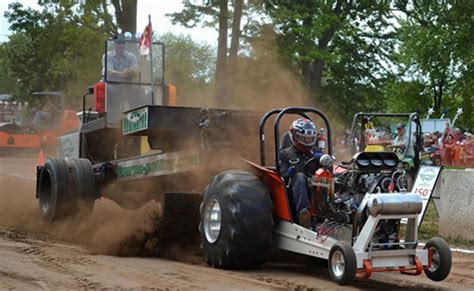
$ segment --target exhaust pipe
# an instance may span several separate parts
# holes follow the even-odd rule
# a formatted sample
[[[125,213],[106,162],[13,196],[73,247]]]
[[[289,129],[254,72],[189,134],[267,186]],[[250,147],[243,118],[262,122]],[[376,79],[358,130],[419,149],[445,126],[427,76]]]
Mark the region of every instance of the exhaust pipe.
[[[384,193],[372,195],[371,199],[368,204],[368,208],[370,215],[375,216],[382,214],[388,215],[401,214],[417,214],[421,213],[423,204],[420,196],[416,194],[412,193],[400,194],[402,193]]]

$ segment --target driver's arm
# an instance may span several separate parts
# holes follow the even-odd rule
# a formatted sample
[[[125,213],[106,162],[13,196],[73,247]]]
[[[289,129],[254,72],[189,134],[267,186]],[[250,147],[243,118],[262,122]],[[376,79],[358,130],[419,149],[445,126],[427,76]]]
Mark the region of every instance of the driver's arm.
[[[392,141],[391,145],[388,146],[389,150],[391,148],[400,148],[404,149],[406,147],[405,144],[403,144],[406,142],[402,143],[398,143],[398,134],[393,141],[392,139]]]

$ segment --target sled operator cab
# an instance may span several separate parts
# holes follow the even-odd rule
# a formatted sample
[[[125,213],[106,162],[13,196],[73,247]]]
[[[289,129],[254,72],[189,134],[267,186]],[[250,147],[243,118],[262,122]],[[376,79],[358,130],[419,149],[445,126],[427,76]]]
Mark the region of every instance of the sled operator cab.
[[[139,39],[119,37],[105,41],[105,50],[101,60],[102,66],[102,77],[100,81],[87,89],[83,95],[82,111],[77,113],[81,123],[80,131],[67,136],[62,136],[59,140],[59,153],[61,157],[78,158],[87,158],[95,162],[124,158],[138,155],[149,149],[148,142],[139,136],[121,136],[137,130],[137,120],[148,118],[148,106],[176,106],[176,88],[170,84],[166,84],[164,78],[165,48],[162,42],[153,42],[150,54],[144,57],[139,54]],[[92,148],[86,144],[93,144],[98,146]],[[108,142],[103,141],[106,135]],[[72,145],[79,144],[78,148]],[[92,98],[87,96],[92,94]]]
[[[149,105],[176,105],[176,90],[174,86],[169,84],[165,84],[164,77],[165,48],[163,43],[159,42],[153,42],[151,54],[144,56],[140,56],[139,51],[139,39],[121,38],[108,39],[105,43],[105,52],[102,57],[102,80],[94,85],[87,93],[93,94],[93,104],[89,111],[84,108],[84,114],[87,120],[100,118],[104,117],[108,127],[120,127],[123,113],[142,106]]]

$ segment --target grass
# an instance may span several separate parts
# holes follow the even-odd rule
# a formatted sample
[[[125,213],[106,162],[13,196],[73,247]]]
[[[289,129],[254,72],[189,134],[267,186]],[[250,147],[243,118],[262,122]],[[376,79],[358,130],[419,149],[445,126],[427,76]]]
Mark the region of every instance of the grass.
[[[419,231],[418,239],[422,241],[426,241],[431,238],[437,236],[443,237],[448,243],[452,248],[461,248],[474,249],[474,240],[467,240],[460,238],[444,237],[439,235],[439,228],[438,223],[439,219],[436,212],[433,202],[430,202],[429,204]]]

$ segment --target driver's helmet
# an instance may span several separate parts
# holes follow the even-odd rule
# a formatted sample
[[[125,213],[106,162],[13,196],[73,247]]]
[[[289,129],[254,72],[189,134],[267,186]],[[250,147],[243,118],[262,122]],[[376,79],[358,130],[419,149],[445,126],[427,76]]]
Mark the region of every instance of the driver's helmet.
[[[306,118],[300,118],[295,120],[290,127],[290,135],[292,143],[297,150],[305,152],[310,151],[313,146],[315,145],[317,137],[317,129],[314,123],[310,120]]]

